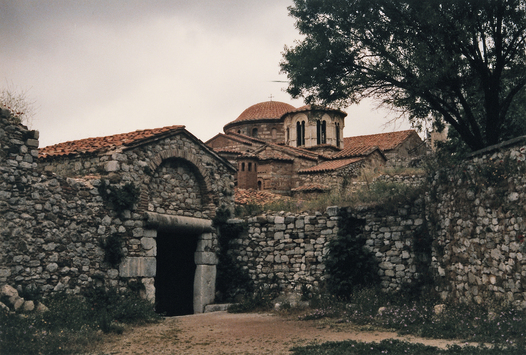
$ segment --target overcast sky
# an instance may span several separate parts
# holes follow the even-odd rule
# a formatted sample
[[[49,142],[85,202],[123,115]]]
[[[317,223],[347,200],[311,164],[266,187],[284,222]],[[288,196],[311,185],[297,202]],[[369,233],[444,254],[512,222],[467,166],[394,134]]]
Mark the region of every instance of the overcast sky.
[[[71,140],[129,132],[135,130],[181,124],[204,142],[223,130],[223,126],[236,118],[249,106],[270,99],[289,103],[296,107],[303,105],[302,100],[293,100],[283,91],[287,83],[274,82],[286,80],[286,75],[278,73],[284,45],[292,46],[300,37],[287,10],[293,0],[32,0],[0,0],[0,86],[27,92],[28,98],[36,102],[37,110],[31,128],[40,130],[40,147]],[[367,103],[343,109],[348,113],[344,136],[378,133],[410,128],[408,124],[385,126],[387,111],[376,111],[372,105]]]

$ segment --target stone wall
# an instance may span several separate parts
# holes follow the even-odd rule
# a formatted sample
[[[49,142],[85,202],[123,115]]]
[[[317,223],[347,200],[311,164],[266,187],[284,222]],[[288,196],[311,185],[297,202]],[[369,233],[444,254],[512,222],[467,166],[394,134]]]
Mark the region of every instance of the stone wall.
[[[28,130],[5,110],[0,110],[0,284],[37,287],[45,293],[62,290],[75,293],[94,286],[128,287],[130,282],[141,282],[145,287],[145,296],[153,300],[157,249],[157,229],[172,229],[179,233],[190,231],[198,236],[197,249],[189,252],[196,255],[197,274],[205,274],[202,279],[210,283],[209,277],[215,277],[215,251],[217,240],[211,221],[218,207],[233,208],[233,170],[190,135],[184,133],[139,146],[102,155],[81,156],[71,159],[48,160],[42,164],[37,160],[38,132]],[[139,189],[140,200],[122,212],[117,212],[112,203],[101,195],[99,188],[104,182],[115,189],[131,183]],[[117,266],[103,260],[107,252],[102,245],[110,236],[119,235],[125,259]],[[210,294],[201,294],[210,303]]]
[[[323,214],[285,214],[263,215],[242,220],[238,219],[230,220],[229,223],[245,223],[247,227],[245,232],[232,242],[230,251],[241,267],[248,271],[256,286],[265,287],[270,285],[279,286],[283,292],[300,292],[303,285],[314,290],[319,289],[327,277],[323,260],[329,241],[338,235],[339,208],[331,207]],[[381,285],[385,291],[398,290],[405,283],[411,283],[420,277],[416,266],[418,262],[413,246],[416,231],[423,227],[423,205],[421,199],[412,206],[402,206],[391,213],[378,213],[373,210],[350,211],[354,217],[365,220],[364,235],[367,240],[367,246],[374,254],[380,266]]]
[[[351,164],[343,168],[337,170],[315,173],[302,173],[298,174],[298,181],[300,182],[300,186],[314,184],[320,184],[328,187],[333,190],[338,190],[346,187],[357,177],[363,166],[360,162],[359,163]]]
[[[526,257],[524,239],[526,227],[526,176],[526,141],[523,137],[476,153],[453,169],[439,170],[434,175],[431,188],[427,195],[428,219],[434,241],[433,256],[433,267],[437,283],[436,287],[444,299],[459,300],[463,302],[484,303],[496,298],[503,299],[520,308],[526,308]]]

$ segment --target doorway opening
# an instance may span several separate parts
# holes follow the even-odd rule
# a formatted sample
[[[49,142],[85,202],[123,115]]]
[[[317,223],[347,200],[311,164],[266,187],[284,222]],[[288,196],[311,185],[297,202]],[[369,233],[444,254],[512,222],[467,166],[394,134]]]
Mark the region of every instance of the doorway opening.
[[[196,266],[194,259],[194,254],[196,251],[199,234],[169,230],[157,230],[157,267],[155,281],[156,312],[169,316],[185,315],[194,313],[193,305],[194,293],[194,281]]]

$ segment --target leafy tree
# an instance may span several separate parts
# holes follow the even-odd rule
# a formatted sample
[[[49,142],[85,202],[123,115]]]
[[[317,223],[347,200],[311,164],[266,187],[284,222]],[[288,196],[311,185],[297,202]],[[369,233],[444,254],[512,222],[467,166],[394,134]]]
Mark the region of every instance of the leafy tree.
[[[407,116],[416,127],[429,120],[438,128],[448,123],[469,147],[474,150],[500,142],[515,123],[510,120],[510,109],[526,83],[526,0],[294,0],[294,5],[288,9],[296,21],[296,28],[306,37],[292,47],[286,47],[281,64],[282,72],[287,73],[290,82],[287,91],[295,98],[302,96],[307,103],[345,105],[358,102],[365,97],[375,97],[381,105],[390,107]]]

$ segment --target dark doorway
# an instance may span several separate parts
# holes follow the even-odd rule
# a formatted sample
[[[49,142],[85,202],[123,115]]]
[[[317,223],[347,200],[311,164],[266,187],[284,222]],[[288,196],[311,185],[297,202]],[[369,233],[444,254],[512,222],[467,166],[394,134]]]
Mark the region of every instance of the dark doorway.
[[[157,268],[155,281],[156,299],[156,311],[167,316],[175,316],[180,315],[193,314],[193,292],[194,278],[196,267],[194,259],[194,254],[196,250],[198,235],[194,234],[182,233],[174,231],[167,231],[159,230],[157,234]]]

